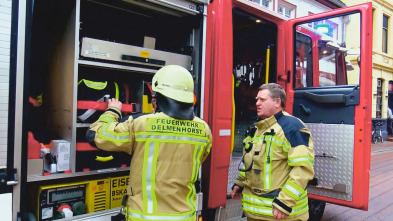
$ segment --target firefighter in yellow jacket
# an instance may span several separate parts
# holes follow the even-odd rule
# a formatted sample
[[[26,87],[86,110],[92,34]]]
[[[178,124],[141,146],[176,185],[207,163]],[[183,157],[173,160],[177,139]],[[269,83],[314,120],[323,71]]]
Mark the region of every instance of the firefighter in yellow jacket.
[[[238,199],[242,198],[242,206],[248,221],[261,220],[273,220],[277,219],[294,220],[308,220],[308,208],[307,185],[314,175],[313,165],[314,161],[314,157],[313,142],[311,134],[302,121],[290,115],[284,111],[286,100],[286,96],[285,92],[280,85],[272,83],[261,85],[256,100],[257,112],[258,116],[261,120],[255,124],[255,127],[249,130],[246,138],[243,142],[244,146],[244,150],[243,167],[239,167],[240,173],[232,189],[231,195],[233,199]]]
[[[120,123],[122,103],[115,99],[109,99],[108,108],[90,128],[87,137],[94,137],[94,142],[98,148],[109,151],[123,151],[131,155],[130,174],[130,181],[127,192],[128,196],[126,220],[167,220],[192,221],[196,220],[196,192],[194,184],[197,179],[200,166],[210,152],[212,138],[210,129],[204,121],[194,115],[193,109],[194,95],[194,84],[192,76],[185,68],[175,65],[168,65],[157,71],[152,80],[152,87],[156,101],[157,108],[155,113],[141,116],[137,118],[130,117],[125,121]]]

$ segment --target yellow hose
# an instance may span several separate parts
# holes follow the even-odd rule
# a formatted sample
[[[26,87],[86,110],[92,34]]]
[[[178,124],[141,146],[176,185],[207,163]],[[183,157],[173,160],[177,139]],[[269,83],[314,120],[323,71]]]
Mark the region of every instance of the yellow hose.
[[[268,45],[266,57],[266,74],[265,83],[268,84],[269,75],[269,71],[270,55],[270,45]]]
[[[232,84],[232,99],[233,103],[232,101],[233,110],[232,117],[231,134],[231,154],[232,154],[234,146],[234,142],[235,126],[235,105],[234,90],[234,86],[235,80],[233,74],[232,77],[233,75],[232,81],[233,79]]]

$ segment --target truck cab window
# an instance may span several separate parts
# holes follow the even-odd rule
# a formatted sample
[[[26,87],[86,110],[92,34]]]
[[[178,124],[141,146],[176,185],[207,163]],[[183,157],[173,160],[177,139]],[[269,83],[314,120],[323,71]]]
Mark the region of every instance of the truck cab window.
[[[311,87],[322,87],[342,85],[359,85],[359,62],[357,58],[360,56],[360,13],[354,13],[356,14],[344,15],[321,20],[314,21],[304,24],[300,24],[296,26],[296,39],[294,77],[294,83],[296,88]]]
[[[312,54],[312,41],[311,37],[299,32],[296,32],[296,80],[295,78],[296,87],[305,87],[312,86],[313,69]]]

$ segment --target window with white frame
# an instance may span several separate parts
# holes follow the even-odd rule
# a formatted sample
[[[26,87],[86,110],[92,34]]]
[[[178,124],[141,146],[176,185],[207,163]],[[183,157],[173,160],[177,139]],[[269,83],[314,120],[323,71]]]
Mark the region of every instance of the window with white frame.
[[[383,15],[383,21],[382,38],[382,51],[385,53],[389,52],[388,51],[388,27],[389,17],[385,15]]]
[[[272,0],[249,0],[251,1],[258,4],[259,5],[260,5],[272,10],[273,8]]]
[[[279,1],[278,6],[278,12],[283,15],[289,18],[295,18],[295,16],[296,6],[291,4],[284,1]]]

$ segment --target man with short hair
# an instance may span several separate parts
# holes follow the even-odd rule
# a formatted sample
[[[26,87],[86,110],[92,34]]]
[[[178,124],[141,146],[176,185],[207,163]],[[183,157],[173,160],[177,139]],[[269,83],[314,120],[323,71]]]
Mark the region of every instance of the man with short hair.
[[[202,120],[194,115],[194,83],[192,75],[183,67],[176,65],[168,65],[157,71],[152,80],[152,88],[156,100],[157,108],[155,113],[141,116],[137,118],[130,117],[124,122],[120,123],[122,103],[116,99],[109,99],[108,108],[95,123],[91,125],[87,137],[101,149],[111,151],[123,151],[131,155],[130,174],[130,181],[127,190],[127,220],[167,220],[190,221],[196,220],[196,192],[194,184],[198,178],[199,167],[207,157],[211,149],[212,136],[209,126]]]
[[[242,199],[242,206],[248,221],[261,220],[273,220],[277,219],[294,220],[308,220],[308,208],[307,185],[314,175],[313,165],[314,161],[313,139],[310,132],[301,120],[288,114],[284,110],[286,102],[286,96],[285,92],[280,85],[273,83],[261,85],[256,99],[257,115],[261,120],[255,124],[256,130],[254,134],[248,134],[247,138],[243,141],[244,146],[243,169],[240,169],[240,173],[232,188],[231,196],[235,199]]]

